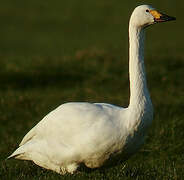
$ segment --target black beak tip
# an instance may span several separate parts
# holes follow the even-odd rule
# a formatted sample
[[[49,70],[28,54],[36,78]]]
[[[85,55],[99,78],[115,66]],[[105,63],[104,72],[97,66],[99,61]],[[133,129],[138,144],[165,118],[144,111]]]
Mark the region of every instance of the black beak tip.
[[[155,18],[155,22],[164,22],[176,20],[176,19],[177,18],[173,17],[163,14],[160,18],[156,19]]]
[[[176,20],[176,17],[171,17],[171,20]]]
[[[174,17],[168,16],[167,18],[166,16],[166,21],[172,21],[177,19]]]

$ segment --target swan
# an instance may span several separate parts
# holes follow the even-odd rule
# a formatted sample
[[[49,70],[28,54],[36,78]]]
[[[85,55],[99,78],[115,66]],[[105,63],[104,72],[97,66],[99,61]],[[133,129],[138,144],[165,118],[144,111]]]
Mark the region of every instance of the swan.
[[[49,169],[61,174],[70,173],[74,173],[81,163],[90,168],[97,168],[101,166],[106,162],[116,156],[126,159],[138,151],[144,141],[144,137],[153,119],[153,107],[147,87],[144,63],[144,40],[145,28],[150,25],[160,22],[175,20],[175,18],[161,13],[148,5],[142,5],[135,8],[130,18],[129,25],[129,70],[130,92],[130,101],[128,107],[124,108],[117,106],[105,103],[72,102],[63,104],[48,114],[34,127],[25,135],[19,146],[8,158],[12,158],[13,157],[17,159],[30,160],[36,164],[44,168]]]

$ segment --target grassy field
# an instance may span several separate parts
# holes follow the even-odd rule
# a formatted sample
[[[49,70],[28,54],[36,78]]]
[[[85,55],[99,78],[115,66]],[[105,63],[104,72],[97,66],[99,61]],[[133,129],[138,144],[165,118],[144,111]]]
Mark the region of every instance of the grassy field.
[[[147,30],[145,59],[148,84],[155,111],[153,124],[146,138],[146,143],[138,153],[122,164],[110,167],[93,170],[82,168],[77,174],[61,176],[53,172],[42,169],[31,162],[14,160],[5,160],[15,149],[25,134],[49,112],[62,103],[73,101],[106,102],[127,107],[129,100],[128,61],[128,22],[130,14],[134,7],[145,2],[124,1],[120,0],[113,1],[97,0],[92,1],[88,0],[53,1],[49,0],[47,2],[33,0],[28,2],[20,1],[7,1],[1,2],[0,11],[0,134],[0,180],[28,180],[33,179],[37,180],[76,179],[110,179],[158,179],[163,180],[178,179],[184,179],[184,112],[184,64],[183,39],[184,25],[182,8],[184,3],[178,0],[170,1],[149,0],[145,3],[151,4],[164,12],[177,17],[177,21],[156,25]]]

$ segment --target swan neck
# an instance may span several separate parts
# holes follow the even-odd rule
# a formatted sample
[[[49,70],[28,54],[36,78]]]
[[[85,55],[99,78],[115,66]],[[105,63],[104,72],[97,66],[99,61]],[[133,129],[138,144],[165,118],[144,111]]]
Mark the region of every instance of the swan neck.
[[[144,108],[144,107],[147,103],[151,104],[151,102],[149,94],[147,87],[145,71],[144,62],[144,48],[145,30],[142,28],[140,28],[135,26],[130,23],[129,30],[129,69],[130,89],[130,102],[129,107],[137,107]]]

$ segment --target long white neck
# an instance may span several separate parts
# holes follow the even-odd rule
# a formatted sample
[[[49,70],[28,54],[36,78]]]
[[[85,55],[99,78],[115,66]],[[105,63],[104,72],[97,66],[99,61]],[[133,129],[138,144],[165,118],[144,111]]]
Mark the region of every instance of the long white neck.
[[[130,99],[129,108],[139,109],[139,111],[145,110],[146,106],[152,106],[149,93],[147,87],[145,71],[144,64],[144,39],[145,33],[143,28],[140,28],[133,25],[130,20],[129,31],[129,69],[130,89]]]

